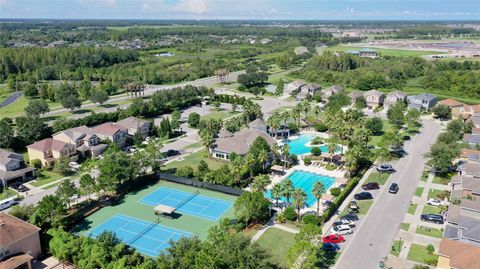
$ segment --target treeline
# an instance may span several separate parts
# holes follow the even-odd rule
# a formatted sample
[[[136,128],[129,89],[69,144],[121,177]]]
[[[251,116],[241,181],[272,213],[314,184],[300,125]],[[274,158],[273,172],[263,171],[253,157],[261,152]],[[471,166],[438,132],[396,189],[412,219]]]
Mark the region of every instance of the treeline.
[[[435,25],[417,25],[412,27],[404,27],[396,33],[396,38],[413,38],[419,36],[426,36],[430,37],[434,36],[457,35],[466,35],[464,34],[472,35],[472,34],[476,35],[480,34],[480,31],[470,27],[454,28],[445,26]]]
[[[89,68],[91,69],[110,66],[116,64],[136,61],[140,58],[138,52],[134,50],[122,50],[111,48],[100,48],[81,47],[77,48],[27,48],[5,49],[0,49],[0,79],[4,80],[10,75],[20,75],[26,73],[33,73],[29,75],[34,77],[38,80],[53,80],[62,79],[62,72],[68,71],[72,72],[80,68]]]

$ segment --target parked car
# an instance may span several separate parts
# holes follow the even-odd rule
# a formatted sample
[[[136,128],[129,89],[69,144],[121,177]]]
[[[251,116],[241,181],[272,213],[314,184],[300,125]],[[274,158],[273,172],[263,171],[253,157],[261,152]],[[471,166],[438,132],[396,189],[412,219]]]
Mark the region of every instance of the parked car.
[[[72,169],[77,170],[82,166],[76,162],[69,162],[69,167]]]
[[[378,183],[374,182],[368,182],[370,183],[363,184],[362,187],[363,190],[375,190],[380,188]]]
[[[126,152],[131,153],[135,153],[137,150],[135,146],[129,146],[127,147],[126,148]]]
[[[350,201],[348,209],[349,214],[350,213],[358,213],[359,211],[359,207],[356,201]]]
[[[399,188],[398,184],[397,183],[393,183],[390,185],[389,192],[389,193],[396,194],[398,192]]]
[[[346,225],[350,227],[350,228],[354,228],[355,226],[355,225],[354,221],[349,220],[345,219],[340,219],[340,220],[333,223],[333,226],[337,226]]]
[[[355,193],[354,198],[357,200],[368,200],[373,199],[373,197],[371,193],[367,192],[361,192],[356,194]]]
[[[14,198],[11,198],[7,199],[0,201],[0,211],[3,210],[7,209],[12,206],[17,204],[17,202]]]
[[[336,251],[340,249],[340,246],[334,243],[324,243],[322,246],[322,250],[329,252]]]
[[[436,206],[444,206],[445,204],[444,202],[437,198],[431,198],[427,201],[427,205]]]
[[[344,235],[348,234],[352,234],[353,232],[353,230],[347,225],[338,225],[340,226],[335,226],[331,228],[330,232],[333,234]]]
[[[345,219],[346,220],[357,221],[359,220],[358,215],[357,215],[354,213],[350,213],[346,215],[345,215],[339,219],[343,219],[341,220]]]
[[[442,224],[444,223],[444,219],[442,215],[436,214],[422,214],[420,217],[421,220],[424,221],[429,222],[433,222],[438,224]]]
[[[381,173],[386,172],[390,173],[391,172],[395,172],[395,170],[392,165],[388,164],[382,164],[377,167],[377,171],[381,172],[383,172]]]
[[[345,238],[343,236],[339,235],[332,234],[323,238],[322,241],[325,243],[333,243],[337,244],[340,243],[345,242]]]
[[[9,186],[11,187],[19,192],[25,192],[30,190],[29,188],[22,184],[18,183],[17,184],[13,184]]]

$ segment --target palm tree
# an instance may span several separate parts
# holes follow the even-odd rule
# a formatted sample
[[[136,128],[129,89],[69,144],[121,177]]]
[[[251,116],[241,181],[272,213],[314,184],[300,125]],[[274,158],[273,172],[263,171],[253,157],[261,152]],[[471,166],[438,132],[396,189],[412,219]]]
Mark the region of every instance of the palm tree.
[[[306,99],[301,102],[302,111],[303,110],[305,114],[304,113],[305,117],[304,118],[307,123],[307,119],[308,113],[310,109],[310,105],[308,100]]]
[[[287,165],[287,159],[290,154],[290,146],[287,144],[285,144],[282,146],[281,153],[284,159],[284,167],[288,166]]]
[[[292,118],[294,118],[297,123],[298,121],[298,127],[300,127],[300,117],[302,109],[299,103],[297,106],[293,108],[291,112],[292,114],[291,113]]]
[[[325,192],[325,188],[322,182],[320,181],[316,181],[314,185],[312,191],[313,196],[317,199],[317,216],[319,213],[319,207],[320,199],[322,198],[322,194]]]
[[[289,112],[285,112],[281,114],[280,115],[281,119],[284,121],[284,125],[287,126],[289,119],[290,121],[291,115]]]
[[[280,126],[280,114],[277,112],[275,112],[267,121],[268,123],[272,128],[275,134],[275,137],[277,137],[277,131]]]
[[[292,194],[293,200],[293,204],[295,208],[296,206],[297,212],[297,223],[300,219],[300,209],[304,206],[306,198],[306,194],[304,190],[297,188],[299,189],[295,189]]]
[[[252,188],[251,186],[252,191],[257,192],[263,192],[267,189],[266,188],[271,181],[268,175],[259,175],[255,177],[252,183]]]
[[[265,165],[268,159],[268,153],[265,149],[261,149],[258,154],[257,158],[260,163],[261,163],[262,167],[262,171],[265,170]]]
[[[337,145],[330,139],[327,145],[327,150],[329,154],[330,162],[331,163],[333,159],[333,155],[334,155],[337,149]]]
[[[321,109],[317,104],[314,108],[314,111],[313,111],[316,116],[317,120],[319,116],[320,112],[321,114]]]
[[[365,143],[365,146],[368,146],[368,142],[369,142],[371,137],[371,133],[368,129],[364,128],[359,128],[354,131],[354,140],[360,142]]]
[[[278,207],[278,201],[279,199],[282,195],[282,185],[280,184],[275,184],[272,188],[271,192],[271,196],[276,199],[276,207]]]
[[[245,163],[248,167],[249,172],[250,176],[250,178],[253,178],[253,166],[256,162],[257,161],[254,155],[249,153],[245,157]]]
[[[288,178],[287,178],[281,182],[282,187],[282,195],[287,199],[287,203],[290,203],[290,197],[294,188],[293,189],[293,184],[291,180]]]
[[[209,152],[210,152],[213,146],[214,142],[214,137],[212,133],[205,130],[204,132],[200,132],[200,135],[202,143]]]
[[[240,182],[241,178],[241,173],[243,169],[244,165],[242,158],[238,157],[237,158],[231,159],[231,165],[230,169],[233,174],[235,175],[236,181],[238,183]]]

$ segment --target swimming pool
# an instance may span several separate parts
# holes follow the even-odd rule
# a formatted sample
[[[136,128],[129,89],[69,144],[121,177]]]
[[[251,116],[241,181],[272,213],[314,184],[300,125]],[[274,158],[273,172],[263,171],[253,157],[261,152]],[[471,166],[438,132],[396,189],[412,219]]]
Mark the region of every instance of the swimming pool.
[[[312,191],[314,184],[318,181],[322,182],[327,191],[335,182],[334,178],[318,174],[302,171],[297,170],[286,177],[292,181],[294,188],[299,188],[305,191],[307,198],[305,202],[306,206],[309,207],[313,205],[317,202],[316,198],[313,196]],[[271,195],[271,190],[267,190],[265,193],[265,197],[270,199],[274,198]],[[283,197],[279,200],[285,201],[287,200]]]
[[[311,152],[312,146],[307,146],[315,137],[314,135],[310,134],[301,134],[298,138],[294,139],[288,139],[284,141],[284,143],[289,145],[291,154],[299,155],[309,153]],[[322,152],[327,152],[327,146],[325,145],[320,145],[322,146],[317,146],[320,148]]]

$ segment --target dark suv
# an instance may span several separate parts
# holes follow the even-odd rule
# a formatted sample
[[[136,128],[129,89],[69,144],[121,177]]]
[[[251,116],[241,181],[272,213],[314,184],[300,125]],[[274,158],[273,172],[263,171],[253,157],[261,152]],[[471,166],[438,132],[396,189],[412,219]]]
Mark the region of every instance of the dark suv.
[[[362,184],[362,189],[365,190],[375,190],[380,188],[378,183],[374,182],[371,182],[367,183],[363,185]]]
[[[368,200],[373,199],[373,197],[371,193],[367,192],[361,192],[356,194],[355,193],[354,198],[357,200]]]
[[[444,222],[443,216],[438,214],[422,214],[420,217],[422,221],[431,222],[433,222],[439,224],[443,224]]]
[[[396,183],[392,183],[389,189],[389,193],[396,194],[398,192],[399,188],[398,184]]]

